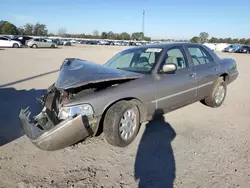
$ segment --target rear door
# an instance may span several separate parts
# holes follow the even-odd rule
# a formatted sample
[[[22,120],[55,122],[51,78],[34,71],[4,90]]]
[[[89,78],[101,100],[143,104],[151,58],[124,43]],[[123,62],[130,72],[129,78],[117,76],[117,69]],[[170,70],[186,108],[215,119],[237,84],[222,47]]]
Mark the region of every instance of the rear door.
[[[44,47],[42,48],[47,47],[46,40],[44,39],[40,39],[40,47]]]
[[[177,46],[171,48],[167,50],[164,58],[162,64],[167,64],[172,63],[176,64],[177,68],[176,73],[167,73],[157,74],[155,80],[155,101],[157,109],[162,109],[166,112],[172,110],[190,103],[195,99],[196,95],[196,90],[197,80],[195,71],[193,67],[191,67],[189,62],[182,47],[183,46]]]
[[[35,40],[34,38],[33,44],[37,45],[37,47],[41,47],[40,41],[41,39],[40,38],[36,38]]]
[[[193,65],[196,71],[197,79],[197,98],[198,100],[203,99],[207,96],[209,95],[213,88],[214,83],[218,77],[219,75],[219,67],[220,69],[218,62],[216,62],[206,49],[200,45],[189,45],[191,46],[186,46],[186,50],[187,52],[191,57]]]
[[[44,45],[46,48],[51,47],[51,45],[52,43],[46,39],[44,39]]]

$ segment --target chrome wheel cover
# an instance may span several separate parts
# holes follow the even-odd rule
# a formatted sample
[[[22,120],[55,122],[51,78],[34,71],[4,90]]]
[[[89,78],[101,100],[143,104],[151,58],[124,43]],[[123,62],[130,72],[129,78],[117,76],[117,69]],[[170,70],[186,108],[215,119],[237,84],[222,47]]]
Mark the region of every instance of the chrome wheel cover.
[[[215,102],[218,104],[220,104],[223,100],[225,96],[225,89],[221,84],[217,89],[215,93]]]
[[[121,139],[126,141],[130,139],[133,135],[135,131],[136,127],[137,121],[136,113],[131,109],[128,109],[123,115],[120,121],[119,128],[119,132]]]

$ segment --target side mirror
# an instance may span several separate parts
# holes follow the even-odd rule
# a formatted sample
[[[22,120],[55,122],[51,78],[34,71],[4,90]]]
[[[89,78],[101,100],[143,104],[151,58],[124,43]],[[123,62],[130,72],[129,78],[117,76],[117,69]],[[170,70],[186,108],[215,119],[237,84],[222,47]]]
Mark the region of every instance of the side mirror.
[[[165,64],[164,66],[163,64],[162,72],[165,73],[173,73],[177,70],[177,66],[174,64]]]

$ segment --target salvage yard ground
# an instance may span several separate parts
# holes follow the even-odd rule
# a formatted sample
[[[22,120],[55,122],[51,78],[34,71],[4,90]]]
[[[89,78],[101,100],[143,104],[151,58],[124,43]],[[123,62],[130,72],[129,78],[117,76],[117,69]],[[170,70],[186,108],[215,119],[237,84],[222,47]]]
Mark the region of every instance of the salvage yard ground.
[[[221,57],[232,57],[237,61],[240,74],[236,81],[229,85],[226,99],[222,107],[215,109],[210,108],[198,103],[193,104],[165,115],[165,120],[159,120],[151,122],[142,127],[139,134],[134,142],[126,148],[117,148],[107,144],[102,135],[97,138],[92,138],[75,146],[58,151],[50,152],[39,150],[23,135],[18,118],[19,110],[34,103],[35,97],[41,93],[56,80],[59,68],[64,59],[68,57],[81,58],[101,64],[125,47],[76,45],[71,47],[63,47],[59,49],[6,49],[0,50],[0,147],[0,186],[5,188],[20,187],[91,187],[137,188],[140,182],[146,182],[149,188],[162,187],[170,188],[174,186],[180,188],[203,188],[207,187],[218,188],[232,188],[236,187],[245,188],[250,188],[250,83],[250,54],[237,54],[217,53]]]

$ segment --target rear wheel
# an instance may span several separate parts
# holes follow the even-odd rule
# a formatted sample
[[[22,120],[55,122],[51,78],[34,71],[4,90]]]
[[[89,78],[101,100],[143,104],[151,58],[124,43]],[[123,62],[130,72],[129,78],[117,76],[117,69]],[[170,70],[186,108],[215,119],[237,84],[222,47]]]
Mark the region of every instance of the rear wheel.
[[[121,101],[116,103],[108,109],[104,119],[103,130],[106,139],[110,144],[115,146],[124,147],[130,144],[135,138],[138,133],[140,125],[140,122],[139,111],[137,107],[133,102],[127,101]]]
[[[53,44],[52,43],[51,48],[55,48],[55,45]]]
[[[227,91],[227,85],[225,81],[224,82],[223,77],[219,77],[215,84],[215,85],[212,92],[211,92],[210,96],[206,97],[204,101],[205,105],[215,108],[221,106],[225,99]]]
[[[14,43],[13,46],[13,48],[19,48],[19,45],[16,43]]]
[[[38,45],[34,44],[33,43],[32,48],[37,48],[37,46]]]

